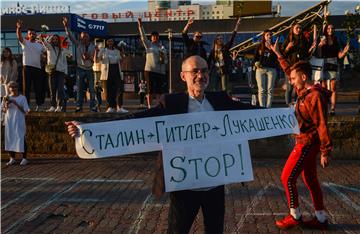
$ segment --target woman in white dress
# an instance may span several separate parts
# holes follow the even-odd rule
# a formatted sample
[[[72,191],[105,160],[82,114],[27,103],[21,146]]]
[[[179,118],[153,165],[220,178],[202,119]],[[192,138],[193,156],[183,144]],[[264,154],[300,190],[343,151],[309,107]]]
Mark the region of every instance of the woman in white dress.
[[[26,150],[25,135],[26,131],[25,118],[25,114],[29,112],[29,108],[26,97],[18,94],[18,86],[16,82],[11,81],[8,85],[9,95],[3,98],[1,105],[1,109],[5,114],[4,122],[5,128],[5,151],[8,151],[10,154],[10,159],[7,165],[11,165],[15,163],[15,153],[22,153],[22,160],[19,165],[25,165],[29,162],[26,158]]]

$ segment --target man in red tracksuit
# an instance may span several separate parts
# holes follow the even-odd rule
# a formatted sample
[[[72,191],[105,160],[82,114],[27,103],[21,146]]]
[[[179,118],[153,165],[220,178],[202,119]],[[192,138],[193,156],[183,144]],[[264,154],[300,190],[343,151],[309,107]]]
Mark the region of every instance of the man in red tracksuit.
[[[276,225],[282,229],[291,228],[301,224],[309,228],[326,229],[328,224],[327,218],[324,210],[323,197],[319,182],[317,177],[316,158],[320,151],[320,160],[321,166],[325,168],[328,164],[328,158],[333,147],[327,126],[327,101],[332,93],[324,89],[319,85],[311,85],[311,78],[312,74],[311,65],[305,61],[299,61],[290,67],[288,61],[284,59],[276,43],[271,47],[278,57],[279,63],[297,92],[298,98],[295,107],[296,114],[300,130],[300,134],[296,136],[296,144],[293,150],[290,154],[282,172],[281,179],[286,192],[290,214],[284,218],[276,221]],[[315,217],[308,221],[302,221],[298,199],[298,193],[296,185],[296,181],[301,173],[304,182],[310,192],[315,211]]]

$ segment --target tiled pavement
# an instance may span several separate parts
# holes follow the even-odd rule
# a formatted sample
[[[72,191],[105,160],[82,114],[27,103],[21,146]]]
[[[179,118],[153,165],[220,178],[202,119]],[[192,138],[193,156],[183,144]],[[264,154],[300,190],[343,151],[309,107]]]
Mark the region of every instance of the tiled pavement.
[[[167,226],[167,212],[169,203],[168,195],[159,200],[151,197],[151,190],[155,157],[151,155],[137,155],[129,157],[115,158],[99,160],[40,159],[31,161],[27,166],[6,166],[4,161],[1,166],[2,171],[1,186],[1,233],[165,233]],[[285,195],[279,178],[285,159],[262,159],[253,162],[255,180],[244,185],[234,184],[226,186],[226,196],[225,233],[324,233],[319,231],[307,230],[300,228],[287,231],[279,231],[274,224],[274,220],[284,216],[287,212]],[[329,229],[326,233],[360,233],[360,173],[360,160],[352,161],[331,161],[331,166],[325,169],[318,168],[326,205],[329,215],[330,224]],[[306,219],[310,217],[312,210],[311,199],[300,178],[299,181],[300,203]],[[203,233],[202,218],[199,214],[192,228],[191,233]]]

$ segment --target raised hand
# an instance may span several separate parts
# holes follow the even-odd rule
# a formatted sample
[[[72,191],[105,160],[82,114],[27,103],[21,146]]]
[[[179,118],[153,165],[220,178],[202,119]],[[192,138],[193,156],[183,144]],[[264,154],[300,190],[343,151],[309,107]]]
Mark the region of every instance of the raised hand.
[[[241,21],[241,17],[239,17],[237,21],[235,26],[234,31],[237,31]]]
[[[278,57],[282,57],[282,55],[280,51],[278,43],[279,43],[279,37],[277,37],[275,42],[276,43],[272,44],[269,45],[271,49],[277,56]]]
[[[67,17],[63,17],[63,21],[62,21],[65,28],[69,27],[68,26],[68,21]]]
[[[140,16],[137,20],[139,26],[142,26],[142,18]]]
[[[294,46],[294,42],[289,42],[285,50],[288,51]]]
[[[189,26],[193,24],[194,20],[191,18],[190,18],[187,23],[188,26],[189,24]]]
[[[16,28],[19,29],[22,27],[22,22],[23,24],[22,20],[18,19],[16,23]]]

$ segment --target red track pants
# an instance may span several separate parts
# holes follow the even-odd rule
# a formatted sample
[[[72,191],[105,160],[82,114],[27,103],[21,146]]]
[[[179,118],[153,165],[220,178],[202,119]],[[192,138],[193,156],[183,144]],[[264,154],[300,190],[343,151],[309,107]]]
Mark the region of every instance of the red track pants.
[[[299,206],[298,197],[298,193],[296,185],[297,179],[301,172],[304,183],[310,192],[313,203],[316,210],[323,210],[324,208],[322,191],[321,190],[317,176],[316,157],[320,150],[320,143],[313,143],[312,145],[308,145],[296,144],[287,161],[282,172],[281,180],[285,189],[286,194],[289,208],[296,208]]]

